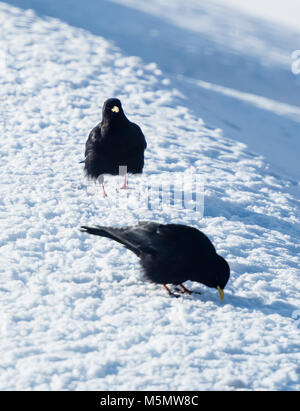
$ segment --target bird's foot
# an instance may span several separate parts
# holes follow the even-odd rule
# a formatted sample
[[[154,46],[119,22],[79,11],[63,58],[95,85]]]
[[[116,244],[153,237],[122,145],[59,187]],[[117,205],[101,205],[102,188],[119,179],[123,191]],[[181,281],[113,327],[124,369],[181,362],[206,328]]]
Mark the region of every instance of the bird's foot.
[[[185,293],[190,295],[193,294],[197,294],[201,295],[201,292],[193,291],[190,290],[186,288],[183,284],[179,284],[180,289],[178,288],[176,288],[176,290],[182,293]]]
[[[163,287],[167,290],[168,294],[172,297],[178,298],[181,296],[179,295],[174,293],[168,288],[166,284],[163,284]]]

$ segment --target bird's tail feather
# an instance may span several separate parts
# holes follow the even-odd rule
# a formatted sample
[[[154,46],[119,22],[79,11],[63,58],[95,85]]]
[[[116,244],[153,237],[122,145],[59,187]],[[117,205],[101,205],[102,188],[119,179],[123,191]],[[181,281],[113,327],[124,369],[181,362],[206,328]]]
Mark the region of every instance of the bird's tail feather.
[[[117,229],[113,229],[106,227],[97,226],[95,227],[81,226],[80,230],[83,232],[87,232],[87,233],[104,237],[109,238],[118,242],[125,246],[125,247],[133,252],[138,256],[140,255],[141,251],[139,247],[131,243],[118,232],[117,233]]]

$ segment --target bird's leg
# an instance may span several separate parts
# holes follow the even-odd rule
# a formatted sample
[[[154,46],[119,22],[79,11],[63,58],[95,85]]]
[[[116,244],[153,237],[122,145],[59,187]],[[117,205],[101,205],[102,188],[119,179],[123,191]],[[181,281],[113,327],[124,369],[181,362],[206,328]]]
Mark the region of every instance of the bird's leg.
[[[127,184],[127,165],[119,165],[119,174],[120,176],[124,176],[124,181],[123,185],[119,188],[122,189],[126,189],[127,187],[126,182]]]
[[[124,175],[124,180],[123,185],[119,188],[122,189],[127,189],[127,174]]]
[[[176,294],[175,294],[168,288],[166,284],[163,284],[163,287],[166,289],[170,296],[178,298],[180,296]]]
[[[103,175],[99,175],[97,181],[98,179],[99,184],[101,184],[103,196],[104,198],[108,196],[107,195],[104,188],[104,177]]]
[[[104,182],[101,183],[103,196],[104,198],[107,197],[107,194],[104,187]]]

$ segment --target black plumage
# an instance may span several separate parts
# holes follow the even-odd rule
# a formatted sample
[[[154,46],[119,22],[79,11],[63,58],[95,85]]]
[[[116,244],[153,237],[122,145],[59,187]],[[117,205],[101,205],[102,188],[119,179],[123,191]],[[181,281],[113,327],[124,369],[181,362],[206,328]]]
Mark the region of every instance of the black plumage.
[[[82,226],[81,230],[88,233],[112,239],[122,244],[128,249],[135,253],[140,259],[144,275],[146,279],[155,283],[163,284],[170,294],[173,294],[165,284],[171,284],[180,285],[182,292],[191,292],[183,286],[183,282],[189,280],[198,282],[210,287],[218,289],[221,299],[225,296],[223,291],[230,277],[230,269],[228,264],[224,258],[217,254],[215,248],[207,236],[197,229],[192,227],[176,224],[170,224],[164,225],[152,222],[141,222],[137,225],[132,227],[120,228],[115,228],[99,226],[93,227]]]
[[[147,146],[145,138],[143,133],[138,125],[128,120],[123,110],[121,103],[119,99],[112,98],[105,101],[102,111],[102,120],[97,126],[92,129],[86,142],[85,153],[84,167],[86,174],[89,178],[96,179],[105,174],[118,175],[120,171],[120,166],[126,166],[127,170],[121,169],[126,178],[126,172],[134,174],[142,173],[144,162],[144,152]],[[125,180],[122,188],[126,188],[126,179]]]

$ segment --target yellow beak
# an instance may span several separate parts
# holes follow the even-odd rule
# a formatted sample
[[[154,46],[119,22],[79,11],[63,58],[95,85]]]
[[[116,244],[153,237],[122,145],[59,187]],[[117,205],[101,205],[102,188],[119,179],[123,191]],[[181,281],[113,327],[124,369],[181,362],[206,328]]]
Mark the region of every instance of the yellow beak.
[[[224,290],[223,290],[218,286],[217,285],[217,289],[219,293],[221,301],[223,301],[224,297]]]
[[[119,111],[119,107],[118,106],[114,106],[111,110],[113,112],[114,112],[118,113]]]

